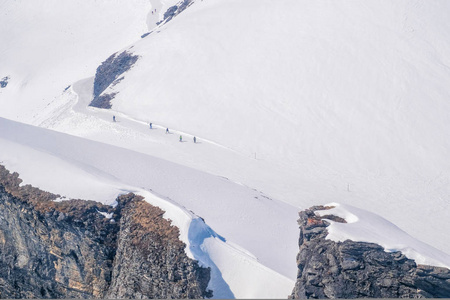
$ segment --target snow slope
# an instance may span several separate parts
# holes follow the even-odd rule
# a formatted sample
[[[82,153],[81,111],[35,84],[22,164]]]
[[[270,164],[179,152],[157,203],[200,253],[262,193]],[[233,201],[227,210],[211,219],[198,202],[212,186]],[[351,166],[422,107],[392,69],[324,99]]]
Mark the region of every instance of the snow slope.
[[[78,139],[0,119],[1,160],[32,184],[71,197],[89,198],[109,202],[118,193],[131,190],[143,193],[162,205],[169,205],[189,237],[187,226],[200,226],[198,237],[191,239],[192,245],[201,244],[205,251],[191,254],[216,267],[216,284],[224,297],[256,297],[273,288],[266,281],[283,282],[271,297],[285,297],[288,283],[295,279],[295,258],[298,234],[296,211],[312,205],[335,201],[360,219],[346,228],[336,229],[337,236],[376,240],[390,249],[404,249],[419,259],[448,266],[450,240],[444,233],[449,231],[450,153],[450,86],[450,23],[447,16],[450,2],[416,0],[347,2],[341,1],[199,0],[163,27],[153,27],[166,8],[174,4],[173,0],[96,1],[88,7],[76,1],[0,1],[0,78],[10,76],[8,87],[0,89],[0,116],[78,136]],[[127,50],[141,57],[120,82],[104,92],[118,92],[111,111],[88,107],[96,67],[111,54],[122,50]],[[256,281],[244,286],[241,274],[251,274]],[[199,223],[195,215],[203,217],[214,233]],[[45,178],[39,172],[47,169],[46,162],[54,166]],[[392,238],[404,237],[404,245],[392,244]],[[140,35],[153,29],[153,33],[142,39]],[[68,184],[69,174],[79,174]],[[360,207],[382,217],[359,211]],[[119,122],[111,123],[114,114]],[[172,134],[163,133],[168,126]],[[423,246],[418,240],[434,246]],[[191,143],[195,135],[199,142]]]
[[[198,260],[203,265],[211,267],[212,277],[209,288],[214,289],[214,298],[280,298],[289,294],[294,284],[295,258],[297,250],[298,228],[292,224],[297,216],[297,208],[269,199],[260,192],[233,183],[228,180],[132,151],[0,118],[0,163],[11,169],[19,172],[25,183],[31,183],[43,189],[60,193],[65,198],[77,198],[94,199],[113,206],[116,195],[132,191],[143,196],[149,202],[166,210],[165,216],[180,228],[180,237],[188,246],[186,250],[189,256]],[[346,205],[333,204],[336,208],[325,212],[345,217],[349,224],[332,223],[329,238],[336,240],[352,239],[378,243],[390,251],[401,250],[416,262],[450,267],[450,256],[413,238],[390,222],[369,212]],[[197,213],[216,228],[224,237],[218,234],[199,217]]]
[[[303,207],[318,203],[336,201],[366,208],[389,219],[415,236],[445,251],[450,248],[450,240],[438,233],[449,231],[448,215],[450,187],[450,117],[450,89],[447,83],[450,79],[450,25],[446,13],[450,7],[449,1],[367,1],[361,2],[331,1],[237,1],[198,1],[154,34],[136,42],[130,50],[141,57],[121,82],[104,92],[119,92],[112,102],[114,111],[142,122],[151,122],[229,148],[233,153],[205,163],[205,156],[182,150],[143,149],[142,151],[229,178],[264,191],[275,198]],[[68,131],[66,127],[52,126],[57,130]]]
[[[215,291],[215,297],[262,298],[284,297],[290,293],[294,284],[296,269],[295,258],[297,251],[298,227],[294,226],[297,215],[297,208],[266,197],[261,192],[233,183],[226,179],[132,151],[0,118],[0,141],[1,145],[0,162],[11,170],[17,171],[25,183],[30,183],[42,189],[58,193],[65,198],[79,198],[96,200],[113,205],[116,195],[132,191],[143,195],[146,200],[166,210],[166,217],[171,219],[180,228],[182,240],[188,245],[188,254],[213,270],[211,286]],[[202,217],[209,226],[205,225],[197,216]]]
[[[8,87],[0,90],[0,104],[2,108],[2,116],[30,123],[44,108],[70,84],[95,72],[96,67],[108,56],[125,45],[132,43],[148,30],[146,20],[152,6],[148,0],[112,1],[78,1],[74,0],[60,1],[56,0],[34,1],[20,0],[16,1],[0,0],[0,77],[10,76]]]

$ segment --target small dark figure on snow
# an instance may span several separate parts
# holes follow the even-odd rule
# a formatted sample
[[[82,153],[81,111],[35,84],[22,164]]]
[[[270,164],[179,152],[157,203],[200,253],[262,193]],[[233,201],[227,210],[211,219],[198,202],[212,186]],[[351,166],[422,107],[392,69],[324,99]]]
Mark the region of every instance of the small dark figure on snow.
[[[196,142],[196,137],[194,135],[193,140],[195,144]]]
[[[149,124],[150,129],[152,129],[152,123]]]
[[[116,119],[114,115],[113,118],[113,122],[116,122]]]
[[[182,142],[182,136],[180,134],[179,141]]]
[[[169,129],[167,127],[166,129],[166,134],[170,133],[169,132]]]

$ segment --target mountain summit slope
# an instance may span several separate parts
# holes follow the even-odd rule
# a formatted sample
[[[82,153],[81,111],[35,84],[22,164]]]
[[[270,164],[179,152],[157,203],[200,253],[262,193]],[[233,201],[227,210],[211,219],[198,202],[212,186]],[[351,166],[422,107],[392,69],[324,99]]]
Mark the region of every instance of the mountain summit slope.
[[[228,170],[221,166],[210,171],[262,189],[280,199],[299,206],[317,204],[317,199],[342,202],[367,208],[388,218],[403,228],[410,228],[412,234],[444,250],[450,246],[450,239],[444,239],[434,231],[450,230],[447,215],[450,174],[448,154],[450,150],[450,89],[447,83],[450,79],[450,24],[445,13],[450,5],[444,1],[368,1],[353,3],[330,1],[309,2],[289,1],[198,1],[160,30],[135,43],[130,51],[141,58],[108,93],[118,92],[111,102],[113,110],[142,121],[149,121],[215,142],[249,158],[261,159],[264,170],[247,172]],[[431,226],[425,214],[434,216]],[[184,157],[178,161],[185,164],[191,159]],[[201,156],[195,165],[202,169]]]
[[[21,174],[25,181],[41,188],[50,184],[59,193],[72,192],[86,199],[96,199],[107,195],[110,200],[123,191],[139,192],[161,206],[170,206],[185,243],[192,243],[188,250],[202,250],[198,255],[212,267],[212,280],[223,297],[256,297],[268,290],[274,290],[273,297],[280,297],[295,278],[295,257],[298,232],[295,215],[302,208],[322,203],[335,202],[366,210],[393,223],[413,237],[449,254],[450,240],[443,233],[450,231],[448,216],[450,188],[450,101],[450,23],[447,15],[450,5],[447,1],[370,1],[359,2],[331,1],[206,0],[184,1],[186,9],[168,21],[155,25],[176,2],[171,0],[96,1],[91,8],[72,0],[62,3],[53,0],[0,2],[4,16],[0,20],[0,75],[1,80],[0,97],[0,162]],[[138,58],[104,84],[101,90],[94,88],[99,74],[106,71],[122,53]],[[111,109],[101,109],[88,106],[95,96],[107,96]],[[45,181],[36,171],[45,162],[51,162],[47,175],[55,179]],[[61,134],[7,120],[11,119],[66,133]],[[249,285],[243,286],[242,278],[260,274]],[[192,227],[203,229],[200,236],[189,236]],[[57,175],[76,173],[76,182]],[[281,288],[275,290],[268,285],[275,277]],[[362,229],[361,222],[348,227]],[[76,189],[85,183],[90,188]]]

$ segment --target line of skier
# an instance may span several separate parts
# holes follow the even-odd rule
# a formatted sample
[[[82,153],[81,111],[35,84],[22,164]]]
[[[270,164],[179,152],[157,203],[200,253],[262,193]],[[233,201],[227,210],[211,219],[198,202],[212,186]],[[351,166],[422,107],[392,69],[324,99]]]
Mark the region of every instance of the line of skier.
[[[182,135],[180,135],[179,138],[179,142],[182,142],[183,140]],[[169,128],[166,128],[166,129],[165,133],[168,134],[170,133]],[[149,126],[150,127],[148,128],[153,129],[153,125],[150,121]],[[193,140],[194,141],[192,142],[197,143],[197,139],[194,135]],[[116,118],[114,114],[113,117],[113,122],[116,122]]]

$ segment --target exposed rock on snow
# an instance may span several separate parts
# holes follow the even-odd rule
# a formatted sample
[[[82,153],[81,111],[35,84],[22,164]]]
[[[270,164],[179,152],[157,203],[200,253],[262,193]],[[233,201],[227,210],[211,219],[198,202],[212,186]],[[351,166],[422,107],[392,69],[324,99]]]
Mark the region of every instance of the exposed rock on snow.
[[[17,173],[11,174],[0,164],[0,298],[142,298],[200,298],[211,294],[206,291],[211,270],[199,267],[197,262],[188,258],[184,250],[185,244],[178,239],[178,229],[162,218],[164,211],[149,204],[133,194],[124,195],[117,198],[118,205],[114,208],[93,201],[71,200],[58,202],[50,201],[58,196],[26,185],[20,188],[20,180]],[[120,222],[112,222],[97,212],[112,213],[113,219]]]
[[[3,80],[0,80],[0,88],[5,88],[7,86],[9,78],[8,76],[5,77],[1,79]]]
[[[183,0],[176,5],[169,7],[165,13],[164,12],[164,16],[163,20],[160,21],[156,24],[160,25],[160,24],[169,22],[172,18],[179,14],[183,11],[190,5],[193,3],[193,0]]]
[[[421,265],[417,265],[413,260],[409,259],[400,252],[385,252],[383,248],[377,244],[364,242],[356,242],[349,240],[342,242],[336,242],[326,239],[328,227],[330,223],[324,220],[328,216],[318,216],[314,211],[323,209],[326,207],[313,207],[299,213],[300,236],[299,241],[300,251],[297,257],[298,271],[297,282],[290,298],[296,299],[317,298],[361,298],[365,297],[386,298],[413,297],[450,297],[450,269]]]
[[[124,78],[118,76],[129,70],[138,59],[139,57],[130,53],[126,51],[119,54],[115,53],[102,63],[97,69],[95,77],[93,95],[94,97],[89,106],[108,109],[112,107],[110,101],[115,97],[116,93],[101,94],[112,84],[114,85],[118,82]]]
[[[117,93],[112,93],[108,94],[104,94],[97,97],[90,103],[90,106],[98,107],[99,108],[110,109],[112,106],[110,102],[114,98]]]

